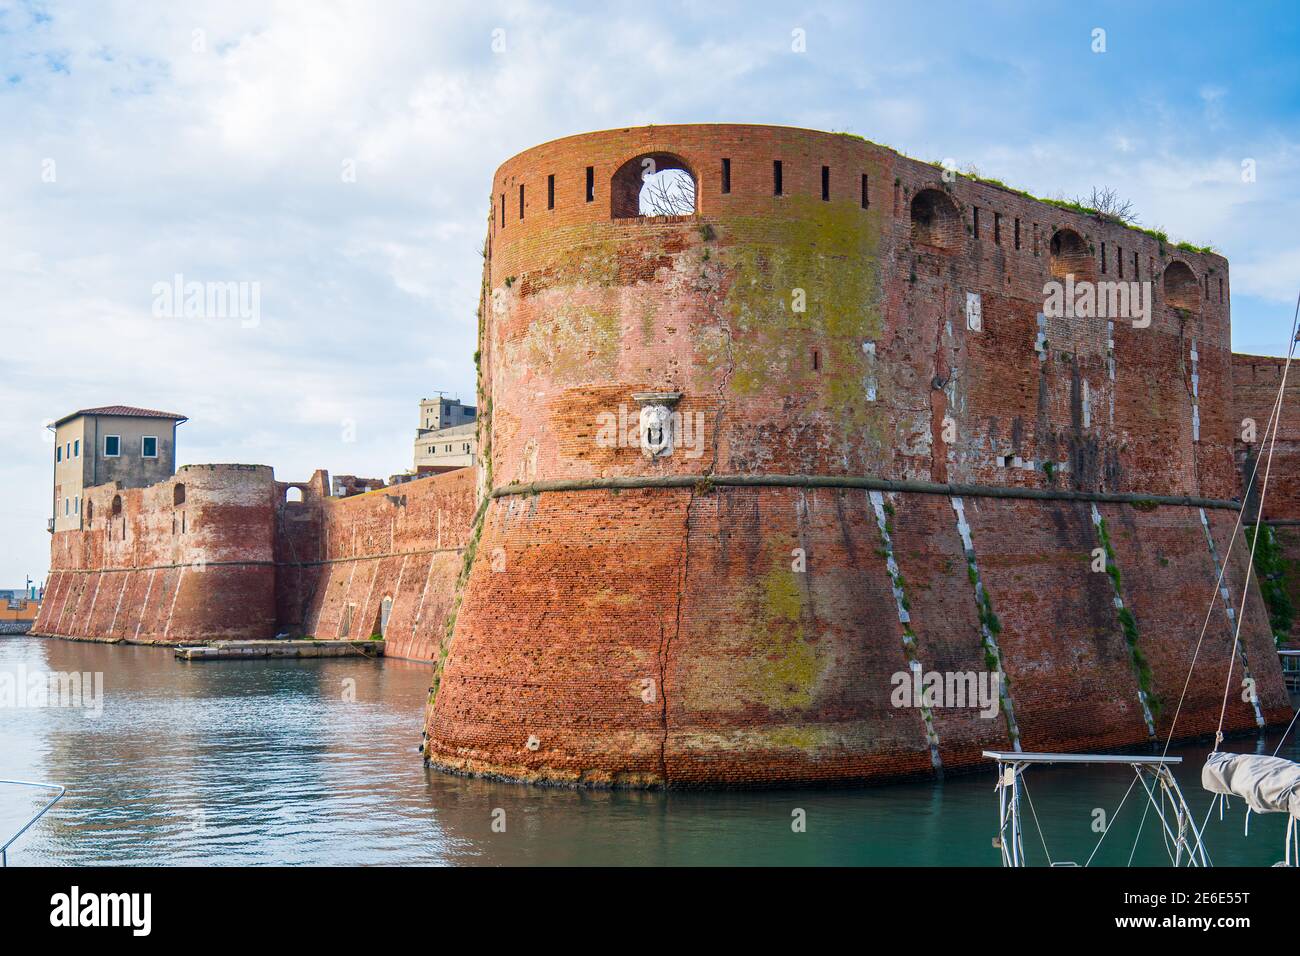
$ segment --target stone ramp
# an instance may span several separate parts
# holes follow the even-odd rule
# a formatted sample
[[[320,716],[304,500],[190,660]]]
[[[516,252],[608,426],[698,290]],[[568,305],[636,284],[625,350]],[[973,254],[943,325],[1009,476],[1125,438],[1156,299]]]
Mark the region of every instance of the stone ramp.
[[[198,646],[180,646],[175,649],[175,656],[179,659],[191,661],[214,660],[234,660],[262,658],[378,657],[383,655],[385,642],[381,640],[347,641],[335,640],[259,640],[255,641],[218,641]]]

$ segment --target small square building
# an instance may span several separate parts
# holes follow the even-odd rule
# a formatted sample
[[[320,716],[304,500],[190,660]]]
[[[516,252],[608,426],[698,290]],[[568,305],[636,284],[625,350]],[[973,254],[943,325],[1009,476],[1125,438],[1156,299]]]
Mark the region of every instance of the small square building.
[[[55,440],[54,464],[53,511],[49,526],[50,532],[81,529],[84,489],[115,481],[123,488],[141,488],[169,478],[175,473],[176,427],[188,420],[186,416],[170,412],[117,405],[78,410],[49,425]]]

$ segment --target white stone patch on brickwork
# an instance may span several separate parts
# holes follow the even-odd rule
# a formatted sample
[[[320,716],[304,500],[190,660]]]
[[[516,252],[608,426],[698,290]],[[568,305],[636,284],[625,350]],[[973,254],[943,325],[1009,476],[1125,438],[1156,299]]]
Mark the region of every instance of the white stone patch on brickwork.
[[[1114,333],[1114,321],[1107,322],[1107,363],[1108,377],[1110,385],[1108,393],[1108,420],[1110,425],[1114,426],[1116,369]]]
[[[1036,317],[1037,329],[1034,347],[1040,362],[1045,362],[1048,356],[1046,331],[1047,327],[1047,320],[1044,313],[1039,312]]]
[[[865,400],[873,402],[877,400],[878,388],[877,362],[876,343],[872,341],[862,342],[866,372],[864,383]]]
[[[108,632],[108,636],[112,636],[114,632],[116,623],[120,612],[123,598],[126,590],[126,586],[131,577],[128,573],[122,575],[123,580],[122,585]]]
[[[143,623],[147,609],[149,599],[151,594],[155,576],[157,572],[156,569],[151,571],[146,589],[146,593],[142,603],[135,633],[135,638],[138,639]]]
[[[163,634],[163,640],[165,641],[169,635],[175,607],[187,569],[187,565],[182,564],[180,570]]]
[[[1155,738],[1156,730],[1148,698],[1143,688],[1139,685],[1138,690],[1138,695],[1149,736]],[[1112,584],[1114,595],[1113,603],[1116,610],[1119,611],[1124,609],[1123,599],[1113,577],[1106,575]],[[1101,538],[1102,517],[1096,504],[1091,504],[1091,514],[1093,523],[1097,530],[1099,542]],[[1125,640],[1127,645],[1127,634]]]
[[[1220,582],[1219,595],[1223,605],[1228,624],[1228,635],[1230,639],[1236,641],[1237,630],[1236,615],[1223,566],[1209,525],[1208,518],[1203,508],[1198,508],[1201,524],[1214,565],[1216,580]],[[1243,642],[1236,642],[1243,669],[1243,676],[1254,685],[1245,648]],[[1251,701],[1257,726],[1264,727],[1264,719],[1256,694]]]
[[[916,653],[916,640],[910,626],[911,619],[903,584],[901,572],[895,558],[883,494],[879,491],[871,490],[868,495],[872,504],[881,538],[897,612],[902,627],[904,654],[912,673],[921,673],[922,667]],[[927,739],[930,748],[932,764],[937,770],[943,768],[938,748],[939,739],[934,725],[932,710],[927,706],[922,706],[920,710],[926,727]]]
[[[902,454],[922,458],[926,458],[930,456],[932,449],[932,441],[930,413],[927,409],[922,412],[918,412],[910,424],[910,428],[906,433],[901,450]],[[905,423],[900,422],[900,427]]]
[[[982,331],[982,306],[980,294],[968,291],[966,298],[966,312],[967,330],[977,332]]]
[[[1193,337],[1190,350],[1191,372],[1192,406],[1192,419],[1193,441],[1198,442],[1200,438],[1199,391],[1199,355],[1197,347],[1197,340]]]
[[[1001,706],[1006,718],[1009,736],[1016,753],[1021,751],[1020,735],[1015,717],[1014,707],[1001,659],[1000,649],[995,635],[986,622],[984,612],[988,602],[974,551],[970,527],[966,519],[962,497],[954,496],[950,500],[956,516],[957,529],[963,545],[964,553],[973,583],[984,649],[993,658],[999,677],[999,694]]]

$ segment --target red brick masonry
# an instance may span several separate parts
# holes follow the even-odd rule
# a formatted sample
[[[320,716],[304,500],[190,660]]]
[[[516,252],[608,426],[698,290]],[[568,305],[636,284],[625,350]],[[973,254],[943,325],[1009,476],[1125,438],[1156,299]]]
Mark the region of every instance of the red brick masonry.
[[[327,498],[328,476],[320,471],[306,484],[276,483],[270,467],[237,465],[183,466],[174,479],[141,490],[103,486],[87,491],[85,529],[54,534],[47,597],[32,632],[96,640],[179,643],[215,639],[264,639],[282,633],[330,638],[365,638],[379,632],[385,600],[391,601],[385,633],[389,655],[434,660],[442,639],[473,511],[473,473],[467,469],[342,499]],[[286,501],[291,488],[301,491],[302,501]]]
[[[696,786],[869,780],[974,764],[986,746],[1034,749],[1100,749],[1140,743],[1167,731],[1223,560],[1230,593],[1241,594],[1245,550],[1227,546],[1237,514],[1227,261],[988,184],[956,177],[855,137],[782,128],[717,125],[613,130],[549,142],[507,161],[494,176],[481,316],[480,435],[491,498],[426,731],[428,760],[453,771],[568,784]],[[1237,730],[1291,717],[1257,591],[1252,590],[1226,723]],[[914,663],[926,672],[1003,670],[1009,707],[989,720],[970,709],[893,707],[891,678]],[[1045,283],[1069,272],[1078,280],[1151,282],[1152,319],[1045,317]],[[1230,623],[1223,605],[1215,608],[1178,725],[1179,737],[1214,730],[1230,656]],[[627,180],[646,160],[689,170],[698,185],[695,216],[629,217]],[[670,455],[651,459],[633,442],[606,442],[609,420],[638,421],[640,393],[681,393],[675,408],[693,434]],[[1094,501],[987,497],[941,483],[1114,497]],[[816,486],[853,477],[909,482],[883,494],[879,520],[868,489]],[[1258,710],[1236,690],[1246,665],[1258,691]],[[1098,546],[1118,574],[1091,570]],[[968,314],[968,293],[978,294],[979,322]]]

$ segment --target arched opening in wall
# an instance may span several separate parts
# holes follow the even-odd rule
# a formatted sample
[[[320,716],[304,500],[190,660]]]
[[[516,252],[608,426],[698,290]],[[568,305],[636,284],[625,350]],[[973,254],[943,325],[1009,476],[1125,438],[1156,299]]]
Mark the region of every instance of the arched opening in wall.
[[[922,189],[911,200],[911,234],[914,243],[950,250],[958,249],[962,245],[963,229],[960,213],[954,201],[943,191],[936,189]]]
[[[295,486],[291,486],[285,492],[285,503],[301,503],[304,499],[303,492],[301,488]]]
[[[183,483],[179,483],[174,486],[173,501],[174,506],[179,506],[184,504],[186,499],[186,491]]]
[[[1069,228],[1061,228],[1054,233],[1049,243],[1050,269],[1052,277],[1063,280],[1069,275],[1073,275],[1076,281],[1093,280],[1095,272],[1095,265],[1087,243],[1080,234]]]
[[[119,517],[122,513],[122,501],[120,495],[115,495],[111,504],[111,513],[113,517]]]
[[[85,506],[85,514],[87,525],[88,525],[93,521],[94,511],[93,501],[87,500]]]
[[[1185,262],[1175,260],[1166,267],[1163,275],[1162,288],[1166,303],[1172,307],[1194,312],[1199,311],[1201,302],[1200,287],[1193,271]]]
[[[613,176],[610,189],[612,218],[631,218],[653,216],[692,216],[697,210],[697,180],[690,168],[680,157],[667,153],[651,153],[638,156],[624,163]]]

